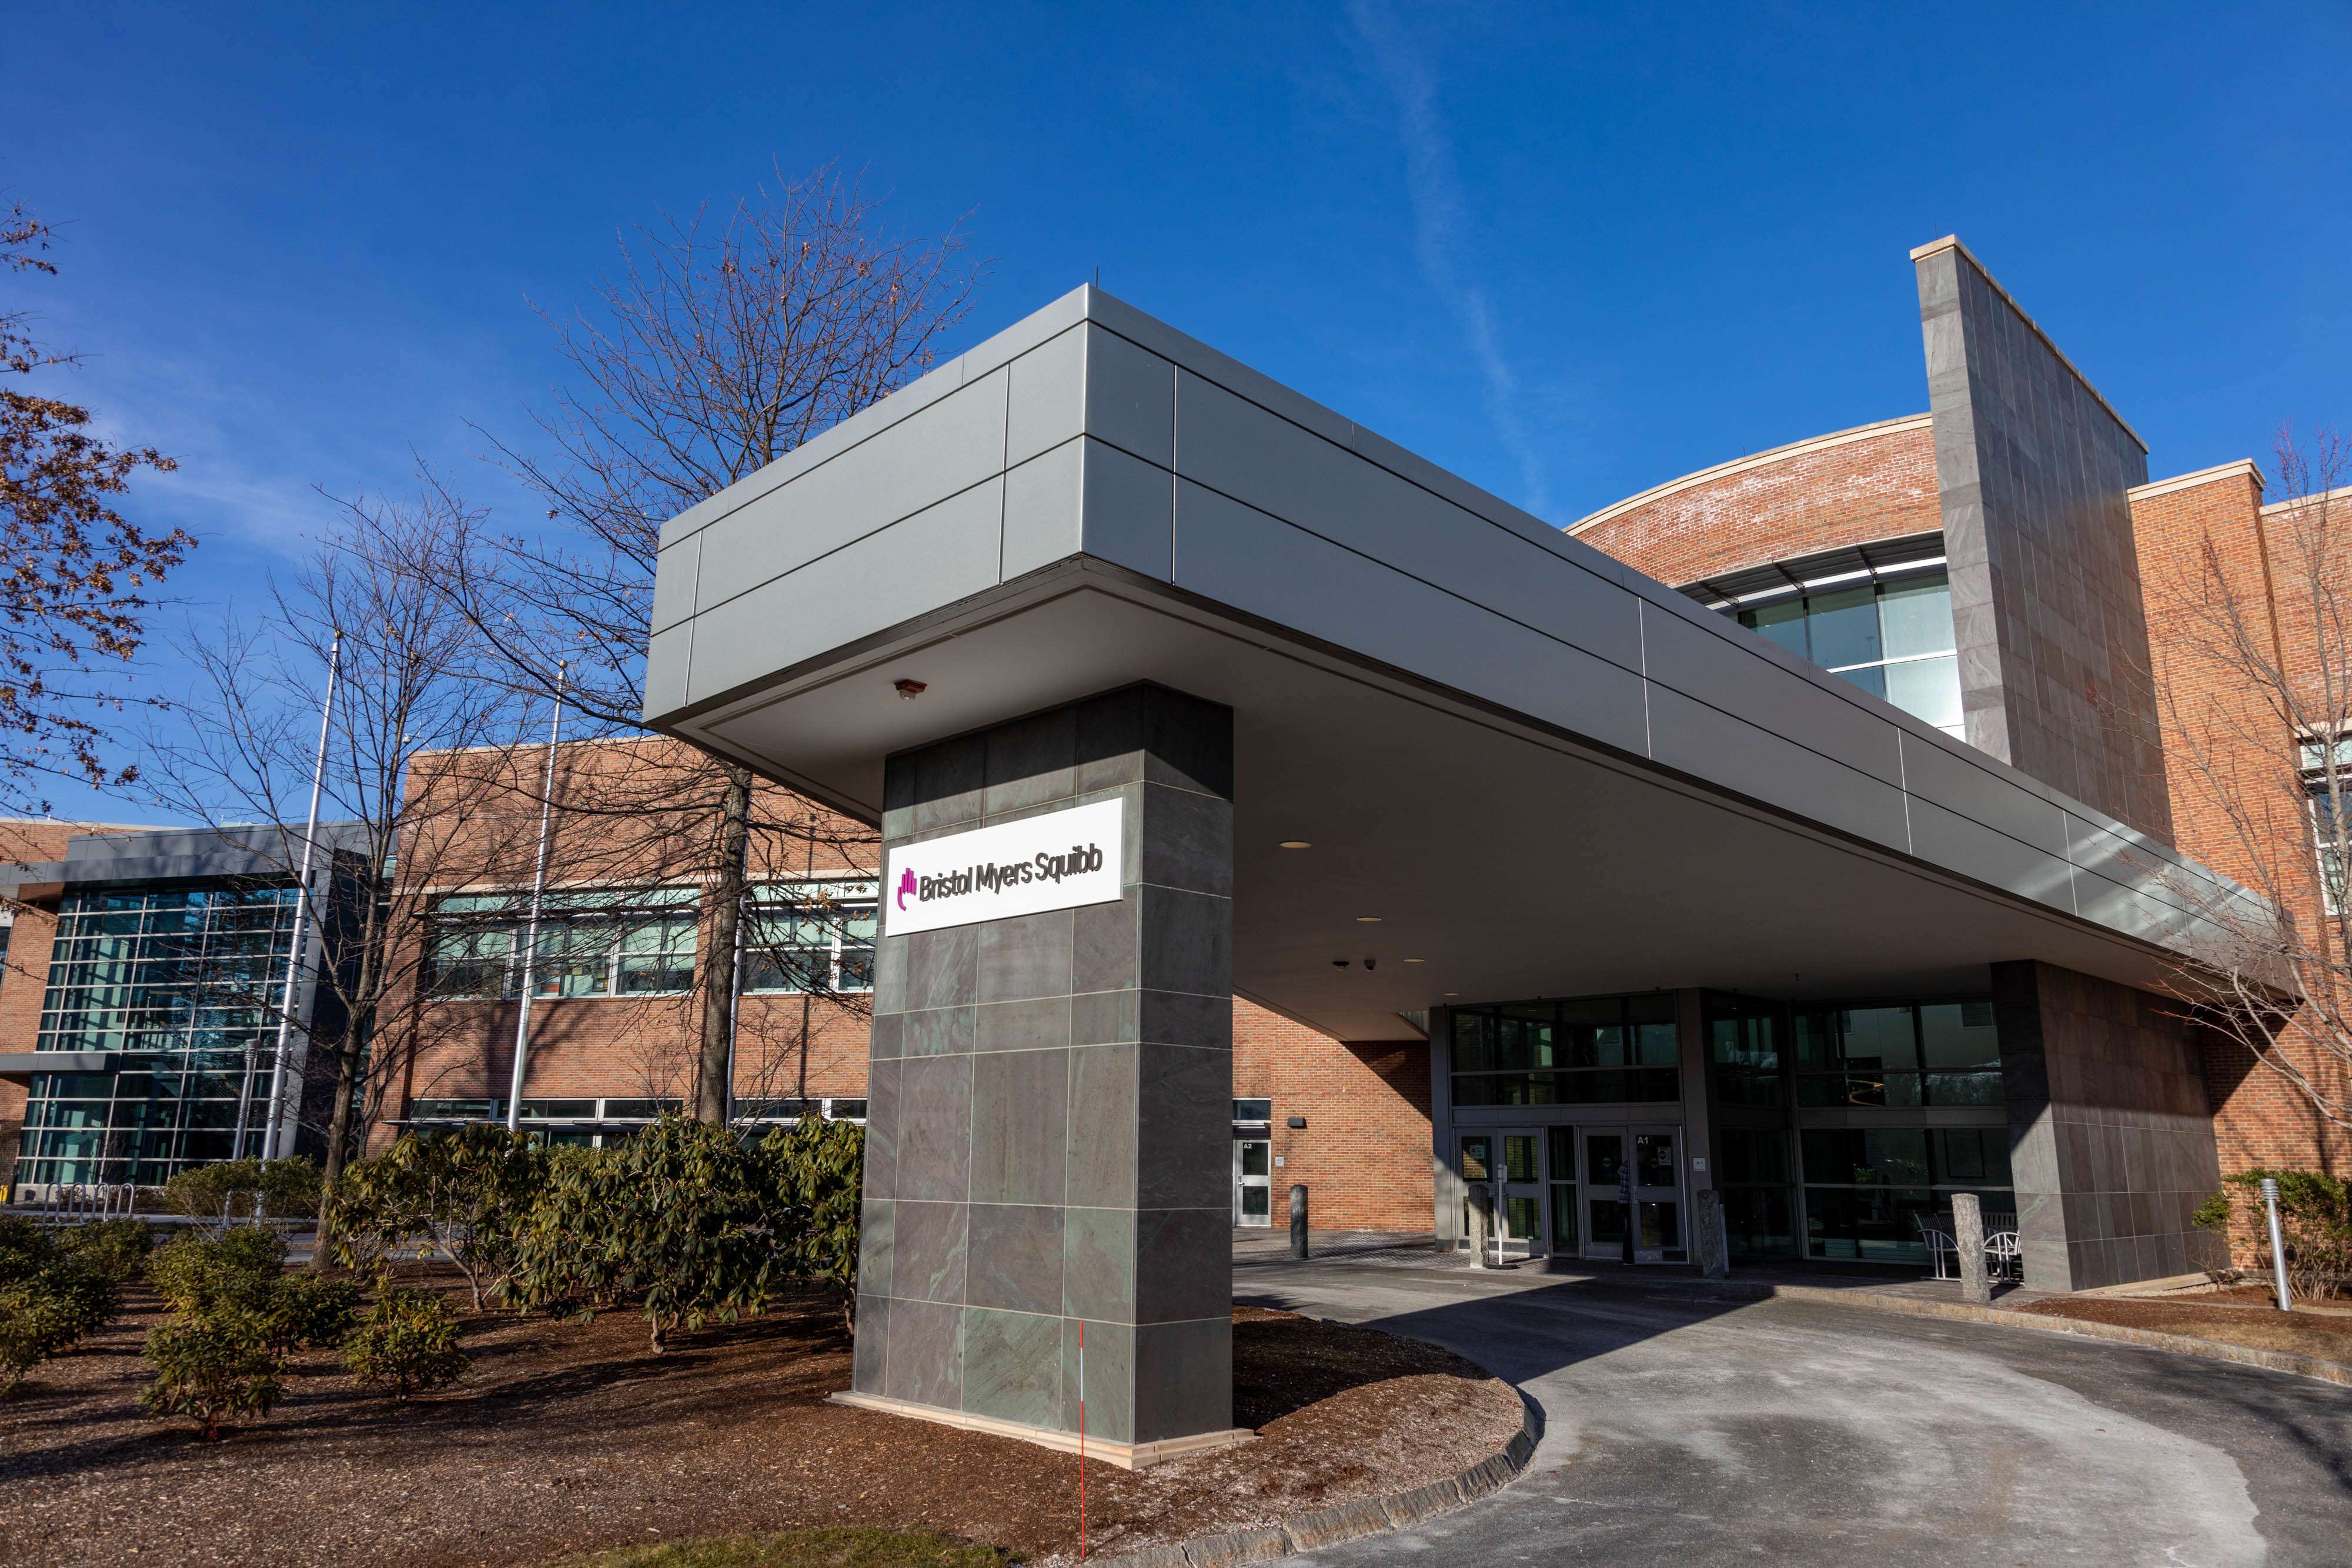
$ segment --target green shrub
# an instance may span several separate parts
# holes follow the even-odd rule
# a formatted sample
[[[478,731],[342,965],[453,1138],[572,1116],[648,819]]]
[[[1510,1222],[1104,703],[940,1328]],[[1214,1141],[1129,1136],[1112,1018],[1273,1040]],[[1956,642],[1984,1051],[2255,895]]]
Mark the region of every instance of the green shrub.
[[[2280,1218],[2291,1294],[2305,1298],[2322,1296],[2352,1284],[2352,1186],[2336,1177],[2319,1172],[2258,1168],[2226,1176],[2221,1189],[2202,1203],[2191,1217],[2198,1225],[2224,1234],[2240,1265],[2266,1273],[2272,1266],[2265,1207],[2260,1186],[2265,1177],[2278,1181]]]
[[[169,1307],[184,1314],[202,1314],[224,1306],[252,1312],[266,1312],[281,1274],[286,1245],[275,1231],[263,1227],[233,1227],[218,1233],[186,1230],[156,1251],[147,1268],[152,1284]]]
[[[278,1279],[268,1297],[264,1316],[270,1343],[280,1348],[311,1348],[341,1344],[352,1332],[362,1291],[356,1281],[296,1272]]]
[[[285,1356],[271,1342],[269,1328],[260,1313],[222,1303],[210,1310],[176,1316],[153,1328],[147,1336],[144,1356],[156,1370],[155,1381],[141,1396],[142,1406],[154,1414],[190,1417],[208,1443],[217,1440],[222,1419],[250,1411],[266,1415],[281,1396]]]
[[[38,1281],[27,1281],[0,1286],[0,1396],[10,1392],[37,1367],[72,1345],[80,1336],[79,1312],[73,1301]]]
[[[380,1291],[371,1313],[349,1337],[345,1345],[346,1362],[356,1383],[384,1388],[397,1400],[454,1382],[468,1369],[471,1358],[458,1346],[458,1323],[446,1303],[436,1292],[387,1285]]]
[[[845,1310],[854,1305],[859,1246],[865,1127],[857,1124],[804,1116],[793,1128],[771,1133],[761,1145],[762,1156],[777,1164],[776,1182],[793,1216],[787,1249],[789,1268],[798,1278],[834,1286],[841,1292]]]
[[[70,1233],[53,1230],[19,1217],[0,1217],[0,1392],[10,1390],[32,1370],[105,1325],[116,1311],[118,1292],[103,1255],[89,1256],[71,1243]]]
[[[0,1286],[29,1279],[42,1272],[54,1261],[58,1249],[49,1228],[22,1216],[0,1215]]]
[[[260,1199],[260,1218],[310,1218],[318,1215],[320,1199],[320,1171],[306,1155],[285,1159],[265,1161],[250,1159],[217,1162],[188,1167],[170,1178],[163,1188],[164,1200],[173,1212],[193,1219],[220,1221],[225,1216],[242,1221],[255,1218],[256,1198]]]
[[[751,1146],[723,1127],[686,1120],[672,1114],[641,1130],[618,1147],[555,1166],[523,1232],[510,1293],[528,1307],[551,1308],[642,1299],[654,1350],[662,1351],[671,1330],[759,1312],[791,1276],[799,1221],[780,1181],[782,1131]]]
[[[477,1311],[488,1293],[499,1292],[513,1267],[522,1228],[551,1164],[545,1150],[526,1134],[487,1124],[473,1124],[445,1133],[404,1135],[384,1153],[347,1166],[338,1180],[329,1218],[338,1260],[352,1268],[380,1267],[384,1259],[407,1246],[452,1261],[467,1278]]]
[[[134,1218],[120,1218],[68,1227],[57,1236],[61,1248],[95,1273],[120,1286],[142,1278],[154,1245],[154,1228],[146,1221]]]

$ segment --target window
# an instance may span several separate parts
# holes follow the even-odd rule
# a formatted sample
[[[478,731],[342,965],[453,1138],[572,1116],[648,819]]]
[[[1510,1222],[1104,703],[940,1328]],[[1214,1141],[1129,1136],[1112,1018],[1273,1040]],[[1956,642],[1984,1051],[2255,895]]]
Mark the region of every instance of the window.
[[[516,1118],[519,1128],[542,1143],[611,1147],[664,1114],[680,1112],[684,1102],[674,1098],[614,1097],[566,1099],[526,1098],[520,1102]],[[772,1126],[789,1125],[811,1114],[833,1121],[864,1123],[868,1106],[864,1098],[739,1099],[731,1121],[741,1135],[756,1137]],[[424,1134],[475,1123],[503,1123],[508,1103],[503,1098],[439,1098],[411,1101],[406,1124]]]
[[[1977,1192],[1988,1215],[2013,1215],[2015,1201],[2011,1186],[2007,1129],[1996,1127],[1940,1129],[1891,1127],[1862,1129],[1808,1129],[1801,1134],[1809,1251],[1815,1258],[1887,1261],[1926,1260],[1915,1217],[1948,1213],[1955,1192]]]
[[[1779,1008],[1736,998],[1711,997],[1706,999],[1706,1021],[1717,1099],[1725,1104],[1761,1107],[1780,1106],[1786,1103],[1780,1040],[1781,1020]]]
[[[2300,743],[2300,776],[2310,818],[2326,915],[2338,915],[2347,904],[2346,845],[2352,841],[2352,824],[2338,822],[2339,807],[2352,812],[2352,738],[2337,738],[2332,759],[2324,740],[2307,737]],[[2331,760],[2336,788],[2330,789]]]
[[[1794,1252],[1794,1235],[1790,1222],[1792,1178],[1789,1134],[1781,1129],[1726,1126],[1718,1131],[1719,1163],[1717,1178],[1730,1253],[1737,1260],[1789,1257]]]
[[[189,1165],[235,1157],[238,1122],[247,1124],[247,1154],[255,1153],[266,1122],[284,980],[294,932],[294,887],[244,882],[69,893],[60,904],[36,1044],[36,1051],[128,1052],[117,1072],[33,1074],[14,1181],[30,1184],[122,1183],[158,1185]]]
[[[699,893],[686,887],[637,890],[567,890],[545,894],[541,900],[535,961],[530,965],[533,996],[543,998],[681,992],[692,987]],[[428,982],[437,995],[448,998],[512,997],[520,994],[530,922],[528,893],[446,895],[435,904]]]
[[[1817,582],[1779,599],[1725,607],[1744,626],[1958,738],[1965,738],[1948,573],[1934,569],[1845,585]]]
[[[856,992],[872,989],[874,954],[877,927],[877,884],[871,882],[836,882],[769,885],[754,889],[746,938],[745,990],[758,992]]]
[[[1272,1118],[1271,1100],[1264,1098],[1243,1098],[1232,1100],[1232,1120],[1237,1124],[1270,1124]]]
[[[1507,1106],[1679,1101],[1679,1050],[1671,996],[1651,995],[1457,1009],[1453,1013],[1453,1093],[1456,1106]]]
[[[1956,1105],[1992,1106],[2003,1103],[1998,1039],[1990,1002],[1797,1010],[1792,1020],[1800,1106],[1860,1106],[1895,1108]]]

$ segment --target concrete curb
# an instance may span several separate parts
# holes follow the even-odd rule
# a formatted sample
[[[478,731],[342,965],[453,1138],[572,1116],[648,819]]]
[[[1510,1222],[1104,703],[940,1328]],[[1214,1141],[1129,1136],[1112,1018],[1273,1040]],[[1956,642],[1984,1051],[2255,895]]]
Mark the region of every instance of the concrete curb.
[[[2103,1340],[2296,1375],[2352,1388],[2352,1366],[2288,1353],[2241,1346],[2195,1337],[2000,1308],[1811,1286],[1774,1285],[1769,1299],[1825,1303],[1895,1313],[1974,1322]]]
[[[1418,1524],[1496,1492],[1523,1473],[1533,1457],[1538,1436],[1538,1414],[1522,1393],[1523,1426],[1503,1448],[1450,1477],[1407,1491],[1293,1516],[1277,1524],[1204,1536],[1113,1557],[1087,1559],[1097,1568],[1241,1568],[1361,1537]]]

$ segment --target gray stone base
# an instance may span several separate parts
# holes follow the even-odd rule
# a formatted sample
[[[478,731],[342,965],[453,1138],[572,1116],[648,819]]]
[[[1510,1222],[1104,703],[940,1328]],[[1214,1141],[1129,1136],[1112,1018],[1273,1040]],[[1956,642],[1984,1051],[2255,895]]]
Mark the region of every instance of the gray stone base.
[[[1058,1451],[1080,1454],[1087,1459],[1129,1470],[1255,1439],[1257,1433],[1246,1428],[1234,1428],[1153,1442],[1137,1443],[1087,1437],[1076,1432],[1033,1426],[845,1390],[827,1396],[830,1403],[921,1419],[959,1429],[1012,1437]]]

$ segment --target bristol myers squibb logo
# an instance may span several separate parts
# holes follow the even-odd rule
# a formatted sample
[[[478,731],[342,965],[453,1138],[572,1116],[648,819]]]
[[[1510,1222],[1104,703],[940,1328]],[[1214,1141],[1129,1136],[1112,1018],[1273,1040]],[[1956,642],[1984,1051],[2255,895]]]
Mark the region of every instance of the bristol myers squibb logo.
[[[916,873],[911,867],[904,868],[896,891],[896,907],[902,911],[906,908],[908,899],[916,894],[917,889]]]

